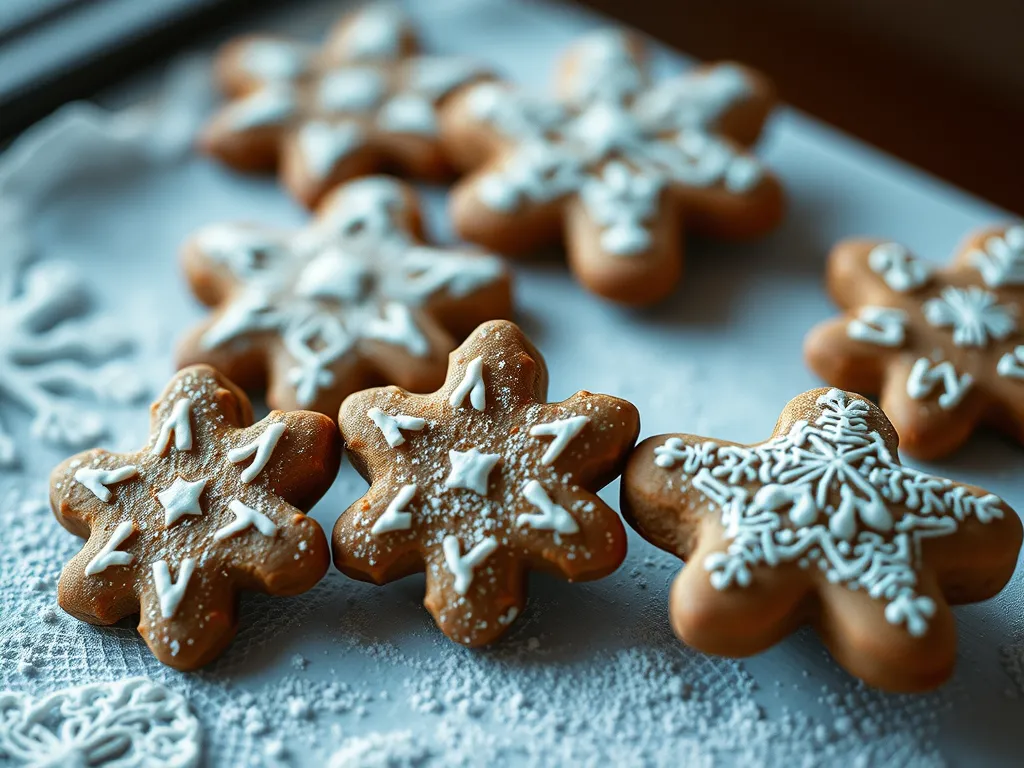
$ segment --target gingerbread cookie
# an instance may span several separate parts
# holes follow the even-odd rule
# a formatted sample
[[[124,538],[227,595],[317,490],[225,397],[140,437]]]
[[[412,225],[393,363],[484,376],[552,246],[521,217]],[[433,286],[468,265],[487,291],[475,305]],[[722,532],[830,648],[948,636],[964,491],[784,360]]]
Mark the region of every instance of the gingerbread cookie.
[[[305,230],[287,234],[253,226],[215,225],[202,230],[185,248],[185,268],[196,296],[217,309],[211,319],[193,331],[179,346],[179,364],[209,363],[247,389],[268,384],[267,402],[279,409],[307,408],[334,416],[345,396],[366,386],[391,383],[424,392],[444,382],[447,355],[479,322],[511,314],[510,276],[501,259],[469,252],[432,248],[422,243],[422,225],[415,195],[409,186],[387,177],[370,177],[343,184],[321,204],[317,220]]]
[[[863,393],[878,394],[881,405],[897,429],[905,452],[923,460],[945,456],[961,446],[980,422],[993,426],[1021,443],[1024,438],[1024,224],[1006,228],[984,230],[968,238],[951,267],[936,269],[916,259],[904,246],[890,242],[851,240],[837,245],[830,257],[827,280],[830,293],[846,315],[815,328],[804,343],[808,365],[829,384]]]
[[[454,189],[451,211],[459,234],[499,252],[522,253],[564,237],[571,269],[588,290],[625,304],[648,304],[667,296],[682,274],[682,229],[718,238],[747,238],[765,233],[780,221],[784,201],[778,181],[742,148],[755,141],[773,103],[772,87],[756,72],[732,63],[709,66],[654,86],[649,82],[639,39],[623,32],[608,30],[586,36],[569,51],[561,67],[558,99],[536,99],[496,82],[479,83],[454,94],[442,116],[443,134],[449,155],[463,169],[476,171]]]
[[[355,578],[382,584],[416,572],[426,571],[426,606],[443,632],[457,642],[474,647],[496,640],[508,627],[525,604],[525,571],[532,568],[558,574],[574,582],[604,577],[616,569],[626,554],[625,532],[617,514],[599,499],[595,492],[617,477],[639,433],[639,415],[629,402],[583,391],[560,403],[546,403],[548,376],[542,357],[513,323],[497,321],[482,325],[451,355],[447,381],[438,392],[419,396],[391,386],[350,395],[341,408],[340,423],[353,465],[372,484],[367,494],[340,516],[333,533],[334,562],[341,571]]]
[[[456,88],[486,77],[483,68],[465,59],[416,55],[417,42],[408,20],[393,3],[375,3],[342,18],[321,49],[279,38],[248,36],[229,43],[219,53],[215,69],[222,88],[233,100],[212,119],[199,140],[204,151],[243,171],[279,168],[283,181],[292,194],[309,207],[315,205],[330,188],[345,180],[383,170],[426,179],[441,179],[452,171],[442,154],[438,134],[438,107]]]
[[[57,520],[72,533],[87,539],[83,549],[65,566],[58,585],[58,602],[69,614],[92,624],[108,625],[134,613],[140,613],[139,630],[157,659],[182,671],[199,668],[220,654],[236,634],[238,592],[243,589],[290,596],[309,590],[324,576],[329,564],[328,542],[319,524],[304,515],[332,485],[340,463],[340,442],[332,419],[310,412],[273,413],[255,425],[249,401],[240,390],[210,367],[198,366],[177,373],[152,409],[152,437],[141,451],[120,455],[97,449],[79,454],[57,467],[51,475],[50,498]]]
[[[925,690],[939,685],[952,673],[956,649],[955,624],[949,605],[984,600],[998,593],[1013,573],[1023,538],[1018,515],[995,495],[903,466],[897,460],[898,436],[880,409],[862,397],[834,389],[801,394],[786,406],[769,441],[749,446],[686,435],[660,435],[643,441],[632,456],[622,481],[622,513],[643,537],[688,562],[672,586],[669,611],[673,627],[683,642],[709,653],[741,657],[765,650],[806,622],[814,626],[840,665],[872,685],[895,691]]]

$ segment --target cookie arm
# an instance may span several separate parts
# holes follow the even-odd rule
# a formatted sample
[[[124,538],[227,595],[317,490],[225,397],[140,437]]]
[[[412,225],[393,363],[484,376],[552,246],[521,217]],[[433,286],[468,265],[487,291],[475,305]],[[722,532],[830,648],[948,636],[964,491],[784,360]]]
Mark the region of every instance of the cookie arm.
[[[545,246],[555,244],[561,239],[563,210],[569,191],[538,199],[518,193],[510,166],[515,160],[513,152],[507,152],[500,155],[455,185],[451,193],[449,208],[455,230],[462,238],[480,245],[489,250],[511,256],[524,256]]]
[[[546,487],[539,483],[540,500],[536,496],[538,489],[529,494],[520,491],[514,508],[509,510],[516,520],[515,545],[526,553],[525,561],[530,568],[558,575],[571,582],[587,581],[601,579],[615,571],[625,559],[627,548],[626,532],[618,514],[595,494],[580,488],[569,488],[562,484]],[[559,508],[558,516],[565,520],[564,514],[568,515],[575,530],[567,531],[550,512],[552,507]]]
[[[308,512],[330,488],[336,478],[341,458],[341,439],[334,419],[320,413],[306,411],[273,412],[258,423],[235,433],[231,441],[234,446],[228,457],[240,473],[244,484],[265,487],[276,497],[302,512]]]
[[[354,115],[341,115],[319,120],[307,121],[296,129],[283,135],[280,160],[281,175],[285,185],[299,201],[310,208],[317,206],[334,187],[351,179],[371,174],[383,164],[383,158],[374,138],[373,129],[365,118]]]
[[[985,397],[964,373],[956,371],[949,361],[936,362],[926,357],[901,356],[892,360],[887,368],[879,396],[879,404],[898,434],[900,447],[903,452],[920,460],[929,460],[948,455],[966,442],[980,421],[985,408]]]
[[[577,198],[567,204],[565,240],[569,266],[579,281],[591,291],[608,299],[628,305],[647,305],[662,299],[674,290],[683,273],[684,245],[679,223],[669,213],[671,204],[663,193],[655,196],[655,209],[645,222],[642,217],[627,216],[629,220],[597,220],[595,212]],[[617,219],[628,206],[628,201],[609,201],[608,216]]]
[[[695,532],[697,543],[681,572],[676,577],[670,591],[669,612],[672,626],[676,634],[684,643],[703,652],[734,657],[745,657],[761,652],[781,641],[806,620],[813,588],[804,571],[793,565],[773,568],[754,565],[750,584],[744,586],[733,585],[720,589],[712,584],[711,573],[705,565],[707,558],[727,551],[729,543],[716,516],[708,515],[700,518]]]
[[[824,381],[843,390],[868,393],[876,393],[880,391],[888,364],[900,351],[896,349],[856,339],[851,336],[850,324],[855,318],[850,315],[825,321],[813,328],[808,334],[804,342],[804,357],[808,366]]]
[[[956,637],[955,620],[933,573],[926,569],[919,574],[914,596],[907,599],[922,602],[907,603],[903,610],[914,613],[915,617],[906,617],[898,623],[889,620],[903,604],[872,598],[863,590],[854,591],[843,585],[829,584],[823,580],[819,587],[820,608],[815,625],[829,651],[843,667],[872,686],[895,692],[916,692],[935,688],[950,677],[956,659]],[[934,611],[927,618],[927,630],[917,637],[908,630],[907,622],[917,622],[915,606],[934,605]]]
[[[278,163],[281,144],[292,128],[292,121],[297,112],[296,95],[290,87],[274,84],[251,92],[231,102],[219,110],[204,127],[198,139],[198,145],[203,152],[240,171],[261,171],[273,169]]]
[[[785,212],[785,195],[778,179],[737,146],[724,144],[735,158],[723,178],[711,183],[687,183],[684,176],[671,184],[671,194],[687,229],[702,236],[725,240],[745,240],[760,237],[777,227]]]
[[[622,474],[640,431],[640,414],[632,403],[612,396],[581,391],[561,402],[545,405],[533,425],[542,434],[531,434],[536,448],[558,472],[571,472],[574,484],[596,492]],[[582,417],[587,421],[561,446],[562,439],[551,433],[550,423],[554,422],[565,423]]]
[[[424,604],[443,633],[455,642],[471,647],[482,646],[492,642],[505,633],[510,625],[522,610],[526,602],[523,570],[511,553],[499,546],[475,565],[470,564],[479,542],[466,542],[458,539],[458,553],[452,545],[447,555],[440,546],[433,548],[428,556],[426,568],[426,592]],[[452,570],[460,570],[466,575],[460,579]],[[456,557],[463,559],[459,565],[453,565]]]
[[[152,571],[143,575],[138,630],[153,653],[163,663],[178,670],[189,671],[204,666],[222,653],[232,641],[238,629],[237,604],[238,600],[237,589],[231,581],[208,569],[195,567],[190,574],[178,602],[162,600],[156,588]],[[167,567],[172,588],[180,586],[185,573],[183,562],[170,562]],[[173,615],[164,615],[173,606]]]

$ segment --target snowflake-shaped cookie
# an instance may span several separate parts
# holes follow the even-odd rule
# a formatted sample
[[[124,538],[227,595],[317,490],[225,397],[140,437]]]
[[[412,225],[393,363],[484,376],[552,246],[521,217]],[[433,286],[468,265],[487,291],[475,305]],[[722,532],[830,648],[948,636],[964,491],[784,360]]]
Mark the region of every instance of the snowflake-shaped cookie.
[[[527,252],[563,234],[572,271],[587,288],[605,297],[630,304],[648,304],[670,293],[682,273],[682,227],[700,234],[728,238],[757,236],[776,226],[784,205],[778,182],[742,147],[755,141],[773,101],[770,85],[757,73],[734,64],[717,64],[656,85],[649,84],[640,41],[624,32],[609,30],[587,35],[570,50],[562,65],[558,99],[534,98],[496,82],[479,83],[454,94],[441,119],[446,146],[457,165],[476,172],[454,189],[453,219],[460,235],[502,252]]]
[[[159,661],[179,669],[194,669],[214,659],[228,644],[236,633],[238,592],[244,589],[291,596],[308,590],[321,579],[329,564],[328,543],[318,523],[303,514],[328,490],[338,471],[341,450],[333,420],[313,412],[274,412],[254,425],[251,404],[242,392],[210,367],[196,366],[178,373],[152,408],[152,435],[144,449],[127,455],[92,449],[57,466],[51,477],[51,504],[60,524],[88,541],[63,570],[57,591],[61,608],[85,622],[106,625],[141,611],[139,630]]]
[[[437,112],[440,104],[457,88],[487,76],[479,65],[460,58],[415,55],[417,44],[409,21],[394,3],[375,3],[342,18],[321,48],[272,37],[248,36],[227,44],[219,55],[216,66],[219,82],[232,101],[212,119],[200,139],[204,150],[242,171],[278,167],[288,190],[310,207],[338,182],[386,169],[419,178],[440,179],[451,173],[440,149]]]
[[[388,382],[422,392],[439,385],[444,379],[447,355],[479,322],[511,314],[510,275],[500,259],[475,253],[434,248],[424,245],[419,210],[412,189],[388,177],[370,177],[343,184],[322,203],[317,220],[301,232],[283,233],[253,226],[215,225],[202,230],[185,249],[186,270],[198,298],[217,309],[212,318],[188,336],[179,347],[179,364],[209,363],[247,389],[267,382],[269,404],[280,409],[308,408],[334,416],[345,396],[363,387]]]
[[[828,289],[846,315],[814,328],[804,345],[807,362],[830,385],[880,396],[880,403],[898,431],[903,449],[917,458],[934,459],[948,454],[964,444],[978,423],[986,423],[1024,443],[1024,225],[980,231],[968,239],[951,267],[936,269],[916,259],[904,246],[890,242],[852,240],[839,244],[831,255],[828,271]]]
[[[0,260],[0,401],[9,401],[32,415],[31,436],[54,445],[78,447],[97,439],[107,430],[102,414],[84,410],[73,396],[87,394],[96,400],[124,404],[136,401],[146,393],[143,381],[121,357],[132,347],[133,339],[117,327],[110,316],[89,313],[90,295],[79,272],[71,264],[55,261],[31,262],[6,252]],[[15,439],[0,423],[0,469],[15,465],[21,456]]]
[[[848,671],[873,685],[892,690],[920,690],[937,686],[950,675],[955,659],[955,623],[948,605],[988,599],[999,591],[1014,572],[1022,537],[1021,523],[1014,511],[993,494],[903,466],[896,457],[898,437],[882,411],[864,398],[835,389],[803,393],[787,405],[769,441],[748,446],[687,435],[660,435],[643,441],[632,456],[622,482],[623,513],[644,537],[688,562],[671,589],[670,616],[681,640],[706,652],[742,657],[768,648],[803,623],[813,624],[835,657]]]
[[[493,641],[506,630],[525,604],[525,571],[530,568],[556,573],[577,582],[611,574],[626,555],[625,532],[617,515],[595,493],[618,475],[639,431],[639,415],[629,402],[583,391],[560,403],[546,403],[547,373],[543,359],[513,323],[498,321],[482,325],[451,357],[448,378],[441,390],[428,395],[414,395],[392,386],[353,394],[342,406],[340,424],[353,464],[372,485],[367,494],[344,513],[334,528],[333,549],[336,566],[350,576],[380,584],[426,570],[426,605],[443,632],[457,642],[473,646]]]

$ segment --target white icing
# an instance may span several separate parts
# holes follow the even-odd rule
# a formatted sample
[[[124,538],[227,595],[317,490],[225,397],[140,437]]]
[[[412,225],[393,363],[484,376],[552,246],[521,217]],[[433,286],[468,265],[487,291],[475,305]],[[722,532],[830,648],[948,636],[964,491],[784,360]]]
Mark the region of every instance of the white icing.
[[[360,10],[352,16],[346,25],[343,37],[343,46],[347,57],[357,60],[393,59],[400,57],[402,37],[407,24],[406,17],[394,3],[374,3]]]
[[[387,100],[378,112],[377,126],[388,132],[433,137],[439,132],[434,106],[427,97],[413,93],[401,93]]]
[[[852,319],[847,326],[847,335],[853,339],[886,347],[899,347],[903,345],[906,337],[906,326],[909,319],[906,312],[895,308],[876,306],[865,306],[859,310],[857,318]]]
[[[462,407],[468,394],[473,408],[478,411],[484,411],[486,407],[486,388],[483,378],[483,357],[478,357],[469,362],[462,380],[452,393],[449,399],[449,403],[453,408]]]
[[[643,115],[645,120],[685,128],[707,131],[733,106],[747,99],[753,92],[752,84],[741,68],[727,64],[719,64],[698,72],[690,73],[665,81],[642,93],[637,101],[636,110]]]
[[[574,102],[583,104],[597,101],[624,102],[639,94],[645,86],[645,75],[638,65],[628,46],[628,39],[625,33],[616,29],[602,29],[587,35],[573,46],[574,59],[573,76],[568,83],[568,97]]]
[[[968,372],[960,375],[950,361],[933,362],[927,358],[919,358],[914,364],[908,377],[906,388],[908,396],[915,400],[922,400],[930,396],[937,386],[941,385],[942,391],[938,398],[938,403],[943,410],[950,410],[957,406],[973,385],[973,378]]]
[[[189,482],[178,476],[169,487],[157,493],[156,498],[165,511],[164,527],[170,527],[183,516],[201,516],[203,512],[200,499],[208,481],[207,478]]]
[[[876,246],[869,252],[868,259],[869,268],[881,277],[891,290],[903,293],[912,291],[928,283],[931,278],[931,270],[927,265],[916,259],[902,244],[887,242]]]
[[[195,567],[195,562],[193,558],[183,558],[180,563],[177,580],[172,582],[169,566],[166,560],[162,559],[153,563],[152,568],[153,581],[157,593],[161,615],[165,619],[170,619],[175,615],[182,600]]]
[[[265,468],[270,459],[277,444],[286,431],[286,424],[279,422],[270,423],[257,439],[245,445],[229,450],[227,456],[230,462],[237,464],[255,455],[252,463],[240,473],[242,482],[247,484],[252,482]]]
[[[278,528],[271,519],[261,512],[245,504],[237,499],[232,499],[228,505],[228,509],[236,516],[232,522],[216,530],[211,537],[215,540],[219,541],[244,531],[251,527],[255,527],[260,534],[267,537],[277,536]]]
[[[407,87],[415,93],[422,94],[432,101],[439,100],[456,88],[482,75],[482,69],[477,63],[454,57],[419,56],[407,61]]]
[[[426,425],[426,421],[421,418],[400,414],[390,415],[376,407],[370,408],[367,414],[380,431],[389,446],[393,448],[405,443],[405,437],[400,430],[421,431]]]
[[[201,347],[208,351],[233,342],[241,337],[247,337],[260,332],[274,330],[285,321],[286,316],[273,307],[271,295],[260,286],[255,286],[233,299],[232,303],[221,311],[214,322],[201,338]]]
[[[395,498],[390,502],[385,511],[375,522],[371,528],[371,535],[376,536],[390,532],[410,529],[412,524],[412,513],[407,511],[407,507],[416,494],[418,486],[414,484],[408,484],[402,486]]]
[[[87,488],[96,498],[105,503],[109,502],[112,494],[107,486],[119,483],[137,476],[137,468],[133,465],[128,465],[110,470],[88,468],[79,468],[74,475],[75,481]]]
[[[312,315],[298,318],[293,324],[285,328],[284,339],[285,346],[297,364],[288,370],[288,381],[294,388],[298,405],[304,409],[312,406],[320,391],[330,389],[336,383],[336,376],[330,369],[334,361],[342,359],[354,344],[354,340],[340,323],[325,315]]]
[[[429,353],[430,345],[408,307],[401,303],[391,302],[383,306],[383,316],[370,316],[364,320],[362,334],[364,338],[405,348],[411,355],[422,357]]]
[[[584,181],[580,189],[581,198],[593,219],[602,229],[600,240],[601,247],[609,253],[626,256],[642,253],[651,247],[651,234],[648,225],[658,213],[659,198],[664,185],[662,179],[631,172],[623,163],[609,162],[598,176],[590,177]]]
[[[559,458],[568,445],[582,430],[591,420],[585,416],[575,416],[546,423],[534,425],[528,432],[532,437],[554,437],[541,459],[541,465],[549,465]]]
[[[382,74],[375,69],[350,67],[328,71],[322,76],[317,88],[318,102],[321,108],[330,113],[369,114],[383,101],[388,92],[388,86]]]
[[[1024,379],[1024,345],[1016,347],[1012,352],[1005,353],[998,362],[997,367],[997,374],[1003,377],[1014,379]]]
[[[240,50],[239,64],[246,73],[258,79],[267,81],[276,80],[292,80],[303,74],[308,70],[312,52],[308,46],[288,41],[264,39],[250,41]]]
[[[751,586],[756,568],[793,564],[819,568],[827,580],[886,602],[885,618],[916,637],[924,634],[935,607],[930,598],[916,594],[922,542],[930,537],[951,535],[965,518],[972,516],[983,524],[1004,516],[1002,501],[992,494],[977,496],[961,485],[897,464],[880,434],[868,427],[869,405],[836,389],[819,398],[820,414],[813,424],[798,420],[787,433],[756,446],[720,445],[711,441],[691,446],[674,437],[655,450],[655,464],[665,469],[681,467],[684,482],[703,494],[709,508],[719,515],[728,543],[726,550],[708,555],[703,564],[715,589]],[[760,489],[752,494],[747,486],[757,483]]]
[[[500,454],[492,454],[482,453],[475,447],[465,452],[450,450],[449,455],[451,470],[444,484],[448,489],[466,489],[486,497],[490,473],[502,458]]]
[[[338,163],[366,144],[366,137],[364,131],[357,123],[350,121],[331,123],[312,119],[302,125],[297,134],[297,145],[305,166],[312,178],[318,181],[326,179],[332,174]]]
[[[334,249],[323,251],[302,269],[294,287],[295,293],[302,298],[338,301],[358,301],[366,293],[368,284],[374,278],[367,265],[350,259],[346,259],[344,253]]]
[[[944,288],[939,297],[928,300],[922,307],[926,320],[935,327],[952,327],[954,345],[970,347],[986,347],[991,339],[1003,340],[1017,330],[1016,307],[1012,305],[1000,305],[996,295],[977,286],[969,286],[964,289],[953,287]]]
[[[191,400],[185,396],[175,402],[170,413],[163,423],[157,438],[151,451],[152,455],[159,456],[167,452],[173,434],[174,440],[174,446],[177,451],[188,451],[192,449],[193,443],[191,424]]]
[[[970,262],[980,273],[985,283],[991,287],[1014,286],[1024,285],[1024,225],[1016,225],[1006,230],[1002,236],[994,236],[987,239],[983,245],[983,249],[973,251],[969,254]]]
[[[517,516],[516,525],[520,527],[525,526],[535,530],[551,530],[561,534],[574,534],[578,532],[579,528],[574,518],[563,508],[552,501],[545,490],[537,480],[529,480],[522,489],[522,494],[526,500],[540,511],[534,514],[524,513]]]
[[[608,32],[589,37],[577,47],[577,60],[567,102],[558,105],[532,99],[488,83],[470,86],[466,103],[471,116],[505,136],[513,147],[500,166],[480,178],[475,191],[483,204],[501,213],[513,213],[527,203],[545,204],[575,193],[601,232],[601,246],[607,253],[626,256],[643,252],[651,245],[651,225],[657,218],[662,190],[667,186],[720,187],[733,196],[747,194],[759,185],[765,173],[759,163],[713,135],[709,129],[728,109],[749,95],[750,87],[742,71],[728,66],[684,78],[673,87],[647,88],[621,33]]]
[[[461,546],[457,537],[453,535],[446,535],[443,540],[442,545],[447,569],[454,577],[453,590],[460,595],[465,595],[472,583],[475,569],[481,565],[498,547],[498,542],[495,537],[489,536],[476,543],[471,550],[464,555],[461,554]]]
[[[129,565],[135,559],[133,554],[116,550],[134,533],[134,527],[132,523],[127,521],[122,521],[116,527],[110,537],[100,550],[87,564],[84,571],[86,576],[95,575],[104,571],[109,567]]]
[[[401,264],[401,279],[396,281],[394,288],[396,296],[417,304],[421,301],[417,297],[434,295],[443,292],[453,298],[462,298],[498,281],[503,277],[505,271],[500,259],[477,255],[464,255],[424,246],[412,246],[407,249]]]
[[[289,121],[296,112],[297,106],[292,89],[277,84],[273,84],[231,103],[224,112],[226,124],[233,132],[242,132],[255,129],[282,125]]]
[[[210,350],[230,344],[242,349],[265,334],[279,337],[295,364],[286,372],[300,408],[314,405],[320,392],[336,385],[335,365],[355,350],[359,340],[369,339],[397,346],[415,356],[428,355],[432,346],[420,326],[419,311],[412,311],[439,295],[460,299],[505,277],[502,261],[493,256],[470,256],[419,246],[398,223],[406,203],[401,185],[391,179],[376,176],[347,184],[324,206],[319,220],[309,228],[291,235],[257,232],[251,228],[223,226],[204,230],[197,242],[204,257],[215,266],[229,271],[238,287],[201,339],[202,348]]]

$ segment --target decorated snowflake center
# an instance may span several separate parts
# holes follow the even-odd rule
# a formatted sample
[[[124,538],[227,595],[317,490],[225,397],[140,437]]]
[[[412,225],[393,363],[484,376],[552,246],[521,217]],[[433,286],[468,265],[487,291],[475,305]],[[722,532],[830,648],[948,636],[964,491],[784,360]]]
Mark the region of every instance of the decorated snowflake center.
[[[438,107],[451,91],[487,76],[478,64],[459,58],[416,55],[416,39],[408,19],[395,5],[377,2],[341,18],[321,49],[287,40],[249,36],[229,43],[219,55],[217,68],[223,88],[234,99],[209,123],[202,140],[207,151],[234,166],[252,169],[255,158],[264,158],[263,166],[277,161],[286,184],[307,205],[315,205],[335,184],[383,167],[395,168],[417,177],[438,178],[448,169],[438,144]]]
[[[906,453],[925,459],[941,458],[963,444],[979,422],[986,422],[1018,439],[1024,414],[1024,349],[1020,310],[1024,305],[1024,226],[985,230],[970,236],[951,266],[936,270],[914,257],[907,248],[896,243],[853,240],[837,244],[830,258],[828,282],[846,315],[814,328],[804,347],[809,364],[830,384],[856,391],[879,393],[883,409],[892,417]]]
[[[442,389],[430,395],[412,395],[395,388],[367,390],[346,399],[339,420],[356,467],[374,479],[368,495],[350,507],[339,520],[334,531],[335,560],[341,571],[380,582],[407,568],[427,570],[427,605],[444,631],[456,641],[472,645],[489,642],[505,630],[524,604],[523,584],[514,575],[529,567],[553,568],[573,579],[597,578],[617,566],[624,551],[623,530],[615,514],[594,495],[598,485],[636,438],[636,410],[625,401],[583,392],[560,403],[545,403],[546,373],[540,357],[511,322],[494,322],[481,326],[451,357],[448,379]]]
[[[784,435],[751,447],[704,442],[695,445],[673,436],[655,451],[655,464],[664,469],[680,468],[687,486],[704,497],[710,511],[719,515],[728,543],[727,551],[710,554],[703,562],[717,590],[749,586],[755,579],[754,568],[796,563],[801,568],[817,567],[829,581],[886,601],[886,618],[893,624],[903,624],[911,635],[924,635],[936,606],[931,598],[917,593],[922,543],[932,537],[954,535],[967,517],[985,523],[1004,518],[1004,503],[992,494],[976,495],[961,485],[902,466],[892,456],[885,437],[870,425],[875,416],[869,404],[834,388],[816,399],[821,412],[813,422],[797,420]]]
[[[63,570],[58,591],[59,604],[70,613],[98,624],[109,624],[141,610],[140,630],[156,656],[166,664],[188,670],[210,661],[230,640],[235,630],[237,592],[243,588],[290,595],[311,588],[325,572],[329,557],[325,537],[316,522],[302,514],[328,488],[336,474],[340,451],[332,420],[310,412],[274,413],[253,425],[250,404],[236,388],[208,367],[194,367],[178,373],[153,409],[153,434],[146,448],[131,454],[113,454],[97,449],[69,459],[53,472],[51,496],[58,519],[71,530],[89,536],[85,545]]]
[[[209,361],[232,372],[234,361],[246,359],[252,345],[266,345],[267,354],[282,360],[281,368],[268,362],[268,376],[285,378],[288,395],[273,402],[284,407],[313,407],[326,413],[363,380],[359,366],[383,367],[385,375],[416,375],[426,367],[433,374],[453,342],[444,327],[461,327],[464,321],[459,310],[464,308],[469,321],[508,311],[508,272],[496,257],[431,248],[416,239],[418,215],[410,189],[384,176],[354,181],[340,188],[321,207],[318,220],[307,229],[289,235],[234,225],[214,225],[200,232],[189,250],[187,267],[197,292],[207,291],[209,282],[218,284],[217,297],[224,300],[217,315],[184,347],[184,363]],[[408,360],[404,367],[394,360]]]

